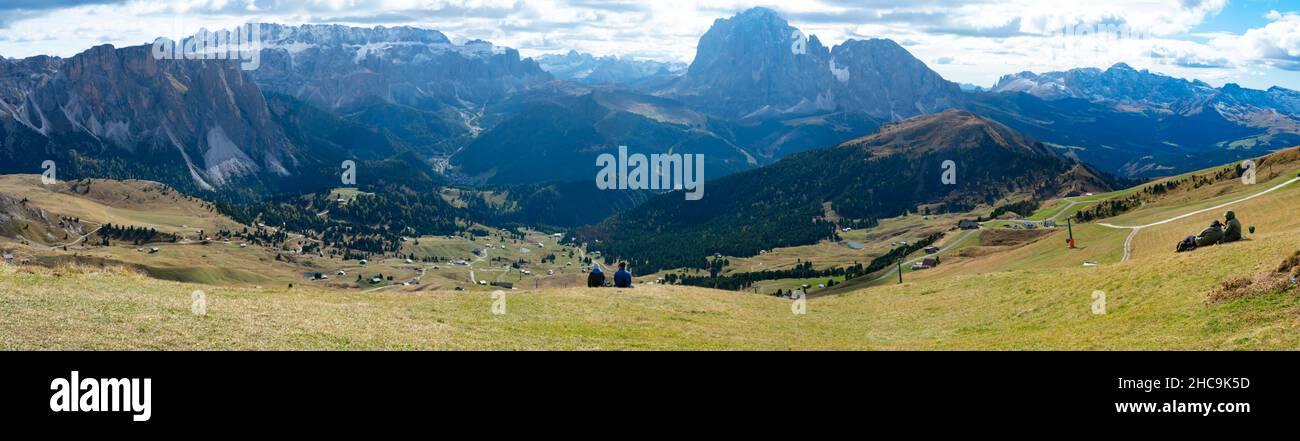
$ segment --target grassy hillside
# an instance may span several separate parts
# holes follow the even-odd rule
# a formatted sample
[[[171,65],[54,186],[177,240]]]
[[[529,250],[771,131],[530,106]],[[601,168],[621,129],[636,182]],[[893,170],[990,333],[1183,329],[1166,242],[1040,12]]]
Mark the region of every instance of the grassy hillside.
[[[160,231],[170,233],[196,233],[200,230],[214,231],[220,228],[232,229],[240,225],[215,211],[208,203],[185,195],[154,182],[146,181],[81,180],[75,181],[62,181],[50,186],[41,185],[39,175],[0,175],[0,193],[28,199],[29,205],[68,217],[75,217],[100,223],[108,223],[155,228]]]
[[[1111,185],[1087,167],[1055,156],[1047,147],[997,123],[966,112],[952,111],[910,119],[887,127],[874,134],[831,147],[790,155],[772,165],[710,181],[705,202],[696,204],[677,193],[662,194],[633,209],[614,216],[593,227],[578,230],[577,235],[597,250],[629,261],[633,266],[651,271],[682,267],[705,267],[704,255],[756,256],[765,249],[809,245],[833,237],[839,220],[865,222],[899,216],[925,206],[924,213],[966,212],[1013,197],[1041,197],[1102,191]],[[944,163],[953,168],[952,182],[945,184]],[[960,166],[962,179],[956,178]]]
[[[1064,230],[1033,231],[987,228],[970,233],[950,232],[940,245],[948,249],[939,268],[905,273],[906,284],[894,284],[892,277],[856,279],[807,300],[806,314],[792,314],[792,300],[756,294],[648,284],[631,289],[577,289],[582,274],[568,265],[567,251],[555,265],[566,274],[545,278],[540,289],[506,291],[506,314],[493,315],[492,288],[469,285],[467,291],[449,290],[471,279],[528,280],[505,270],[505,263],[479,258],[469,266],[407,264],[385,260],[366,267],[350,266],[345,281],[254,286],[230,272],[282,271],[291,274],[308,265],[338,265],[342,262],[305,260],[290,264],[267,259],[267,250],[230,247],[166,246],[155,256],[119,247],[83,253],[126,254],[96,263],[49,262],[46,266],[0,264],[0,349],[949,349],[1042,350],[1181,349],[1185,350],[1294,349],[1300,342],[1300,294],[1294,286],[1225,301],[1210,301],[1211,294],[1227,281],[1267,273],[1300,249],[1300,182],[1230,206],[1254,232],[1245,241],[1174,254],[1173,243],[1223,214],[1221,209],[1142,229],[1132,238],[1132,258],[1122,261],[1128,230],[1092,223],[1075,226],[1078,250],[1064,247]],[[1102,221],[1119,226],[1148,224],[1250,196],[1293,178],[1300,168],[1277,160],[1253,187],[1229,180],[1162,196],[1130,212]],[[784,249],[732,263],[737,269],[786,266],[792,258],[812,257],[828,266],[887,248],[886,242],[952,225],[949,216],[915,219],[886,219],[879,227],[845,233],[845,240],[860,241],[867,246],[855,251],[833,243]],[[535,231],[523,239],[424,237],[407,245],[411,250],[467,257],[472,249],[495,243],[488,255],[508,260],[536,258],[535,242],[545,242],[545,250],[563,250],[553,239]],[[349,282],[356,272],[381,268],[424,283],[413,287],[384,282],[388,289],[360,291]],[[189,276],[173,281],[153,279],[161,263],[142,270],[132,260],[166,259]],[[189,311],[194,289],[208,292],[207,315],[199,318]],[[1105,294],[1105,314],[1094,313],[1096,291]],[[770,281],[772,290],[815,280]]]
[[[482,231],[492,231],[491,237],[453,236],[411,237],[394,256],[372,256],[367,263],[319,253],[298,253],[298,249],[314,240],[294,234],[281,245],[254,245],[243,239],[202,241],[197,238],[201,230],[210,238],[220,229],[235,231],[247,228],[212,209],[206,202],[186,196],[154,182],[137,181],[83,180],[44,186],[35,175],[9,175],[0,177],[0,250],[17,255],[17,260],[48,267],[66,265],[125,268],[158,279],[216,286],[267,287],[311,284],[323,289],[416,291],[465,289],[487,290],[476,282],[511,282],[523,288],[580,286],[583,282],[581,250],[559,244],[557,238],[532,229],[517,239],[505,231],[479,226]],[[164,240],[138,244],[123,240],[112,240],[110,246],[103,246],[97,228],[106,223],[152,229],[181,237],[178,241]],[[332,190],[331,199],[352,199],[364,194],[353,187]],[[63,217],[80,219],[80,223],[64,228],[57,226]],[[470,260],[470,265],[453,265],[446,260]],[[326,280],[310,280],[316,272],[330,277]],[[472,251],[487,250],[479,260]],[[554,261],[541,262],[548,255],[555,255]],[[375,276],[383,276],[379,283],[369,281]],[[426,257],[439,257],[438,261],[422,261]],[[405,257],[414,254],[417,258],[408,263]]]
[[[1290,233],[1163,259],[1156,268],[1144,259],[1103,267],[1035,269],[949,277],[810,299],[805,316],[791,314],[791,301],[765,296],[692,288],[648,285],[632,289],[554,289],[507,293],[507,315],[492,315],[492,297],[486,292],[354,293],[307,288],[283,289],[221,288],[162,281],[115,270],[0,266],[0,348],[7,349],[1294,349],[1300,342],[1300,301],[1294,293],[1251,297],[1223,304],[1205,304],[1210,288],[1231,277],[1268,270],[1300,245],[1300,235]],[[207,317],[197,317],[190,312],[191,292],[201,288],[208,293]],[[1107,315],[1091,314],[1093,290],[1107,292]]]

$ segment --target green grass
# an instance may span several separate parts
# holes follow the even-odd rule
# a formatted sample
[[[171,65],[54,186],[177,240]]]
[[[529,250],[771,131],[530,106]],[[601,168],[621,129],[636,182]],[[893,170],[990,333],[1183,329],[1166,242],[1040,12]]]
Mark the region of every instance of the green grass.
[[[1070,205],[1069,201],[1063,199],[1059,199],[1050,207],[1043,208],[1026,218],[1026,220],[1035,221],[1039,221],[1053,218],[1055,216]]]
[[[844,281],[844,276],[834,276],[832,277],[827,277],[796,279],[781,279],[756,282],[753,286],[762,294],[771,294],[779,289],[786,292],[801,288],[805,284],[811,287],[806,291],[809,295],[825,288],[818,288],[818,284],[825,284],[829,280],[834,280],[835,283],[840,283]]]
[[[343,187],[331,190],[330,197],[334,199],[342,198],[348,200],[353,199],[361,195],[371,195],[372,193],[363,192],[354,187]]]
[[[1300,304],[1292,292],[1210,306],[1203,302],[1210,289],[1228,278],[1266,270],[1294,251],[1299,235],[1291,234],[1153,260],[1144,259],[1092,268],[1048,268],[951,276],[810,299],[806,315],[792,315],[789,301],[761,295],[682,287],[644,286],[633,289],[551,289],[507,294],[507,315],[491,315],[491,297],[485,292],[359,293],[321,290],[314,287],[262,289],[225,288],[161,281],[118,271],[0,267],[0,349],[966,349],[1294,349],[1300,342]],[[190,293],[197,288],[208,292],[208,316],[200,318],[189,313]],[[1094,289],[1107,292],[1107,315],[1090,313]]]
[[[1075,199],[1078,203],[1071,205],[1069,201],[1064,200],[1060,200],[1052,206],[1038,211],[1026,219],[1032,221],[1039,221],[1051,219],[1055,220],[1058,224],[1064,225],[1067,219],[1081,211],[1104,199],[1094,199],[1100,196],[1095,195],[1090,197],[1082,197],[1087,199],[1086,201]],[[1105,196],[1107,198],[1114,196]]]
[[[642,285],[634,289],[548,288],[507,292],[507,315],[492,315],[491,289],[476,287],[462,293],[432,281],[415,290],[401,287],[366,293],[309,283],[263,289],[206,285],[160,280],[128,271],[79,266],[49,268],[0,266],[0,349],[314,349],[337,350],[390,349],[607,349],[1128,350],[1294,350],[1300,343],[1300,298],[1295,289],[1209,305],[1207,295],[1224,281],[1268,271],[1300,247],[1300,185],[1234,206],[1245,222],[1260,229],[1245,241],[1175,255],[1171,242],[1219,213],[1147,228],[1134,238],[1134,258],[1119,262],[1127,231],[1090,224],[1075,226],[1080,249],[1065,248],[1062,229],[1031,242],[1005,246],[981,245],[979,234],[959,244],[938,268],[905,273],[907,283],[849,287],[843,293],[810,298],[805,315],[792,314],[790,301],[764,295],[685,287]],[[1157,201],[1111,221],[1122,224],[1155,220],[1267,188],[1264,182],[1248,190],[1225,182]],[[274,265],[233,250],[214,258],[201,247],[163,247],[162,256],[130,255],[139,259],[195,260],[228,259],[210,266],[228,269]],[[890,241],[889,233],[916,235],[930,228],[952,228],[947,218],[928,223],[901,219],[884,221],[880,228],[851,234],[864,241]],[[190,314],[190,292],[198,288],[208,292],[207,317]],[[746,263],[778,265],[791,259],[780,250]],[[1106,293],[1106,314],[1092,314],[1094,290]],[[428,277],[450,280],[468,271],[459,266]],[[431,237],[423,246],[462,250],[468,243],[438,243]],[[818,249],[828,259],[843,259],[836,243]],[[824,283],[823,279],[776,281],[793,285]],[[1082,267],[1083,261],[1098,261],[1100,266]],[[497,273],[484,272],[479,278],[492,279]]]

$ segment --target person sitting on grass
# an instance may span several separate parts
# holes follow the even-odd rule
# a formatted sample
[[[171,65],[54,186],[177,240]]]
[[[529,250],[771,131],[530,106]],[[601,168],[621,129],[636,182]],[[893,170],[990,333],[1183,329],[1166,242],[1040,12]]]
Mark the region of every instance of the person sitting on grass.
[[[1228,211],[1225,213],[1226,225],[1221,243],[1229,243],[1241,240],[1242,238],[1242,230],[1240,221],[1236,217],[1234,211]]]
[[[604,287],[605,277],[598,264],[593,264],[593,267],[589,275],[587,282],[587,286],[591,288]]]
[[[632,275],[626,268],[626,262],[619,262],[619,269],[614,276],[614,282],[616,287],[621,288],[630,288],[632,283]]]

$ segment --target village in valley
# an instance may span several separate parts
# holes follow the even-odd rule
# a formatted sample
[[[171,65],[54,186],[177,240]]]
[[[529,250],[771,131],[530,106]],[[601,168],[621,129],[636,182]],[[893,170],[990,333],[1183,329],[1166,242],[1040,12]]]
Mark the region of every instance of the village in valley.
[[[213,211],[207,203],[152,182],[90,180],[42,186],[36,176],[11,175],[0,178],[0,195],[21,198],[22,209],[39,214],[23,220],[22,211],[13,208],[5,230],[14,232],[3,249],[6,262],[52,266],[65,264],[122,265],[163,280],[256,288],[305,286],[366,292],[418,292],[550,289],[583,287],[594,263],[612,271],[618,262],[573,241],[562,230],[508,229],[473,224],[458,234],[401,237],[401,250],[364,257],[324,247],[320,240],[259,222],[245,226]],[[871,228],[839,227],[835,238],[810,245],[763,250],[756,256],[707,255],[712,267],[668,269],[648,274],[634,274],[636,284],[676,284],[710,278],[795,269],[826,272],[863,266],[886,255],[895,256],[889,265],[876,265],[869,280],[851,280],[849,275],[764,278],[737,291],[791,298],[796,291],[813,296],[887,283],[897,283],[900,274],[914,273],[979,257],[981,249],[1014,247],[1067,228],[1057,220],[1069,218],[1082,205],[1064,198],[1037,214],[1005,211],[989,219],[989,211],[954,214],[909,214],[879,221]],[[340,207],[368,194],[350,187],[333,190],[329,195]],[[932,238],[924,247],[914,245]]]

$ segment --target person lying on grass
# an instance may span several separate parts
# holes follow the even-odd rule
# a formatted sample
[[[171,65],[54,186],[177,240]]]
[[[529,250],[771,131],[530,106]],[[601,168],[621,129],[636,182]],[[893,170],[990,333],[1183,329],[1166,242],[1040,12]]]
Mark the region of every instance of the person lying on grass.
[[[1179,243],[1176,248],[1176,252],[1185,252],[1195,250],[1196,248],[1213,245],[1219,243],[1223,237],[1223,225],[1216,219],[1205,229],[1195,236],[1189,236]]]

